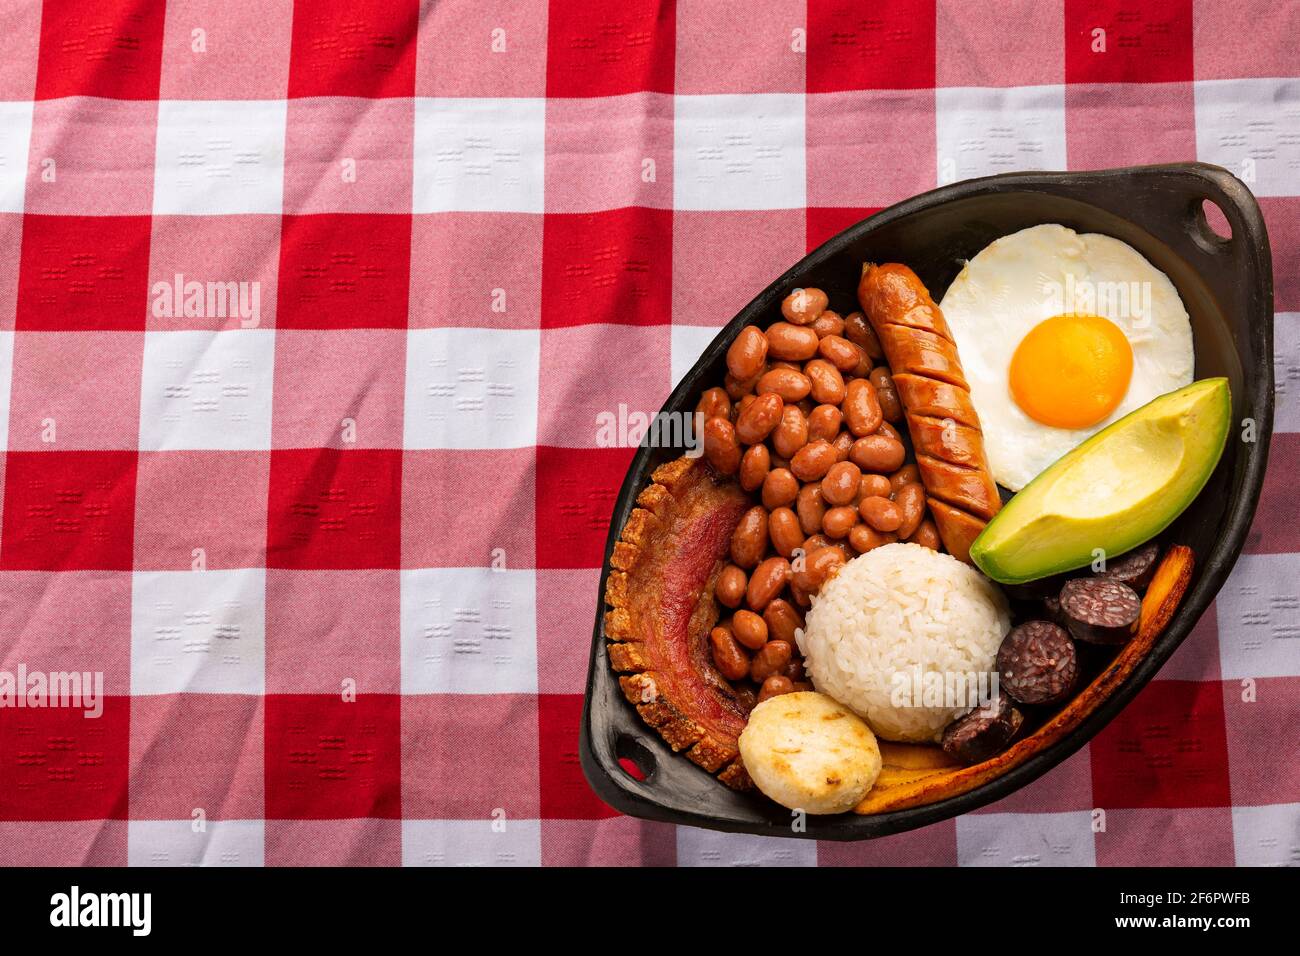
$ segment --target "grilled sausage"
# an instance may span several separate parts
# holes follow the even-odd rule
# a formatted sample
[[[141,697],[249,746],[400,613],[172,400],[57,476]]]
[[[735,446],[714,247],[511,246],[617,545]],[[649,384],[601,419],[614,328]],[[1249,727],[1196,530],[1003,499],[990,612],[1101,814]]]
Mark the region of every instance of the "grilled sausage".
[[[1141,608],[1141,599],[1133,589],[1118,581],[1103,577],[1071,579],[1063,586],[1059,597],[1061,614],[1070,633],[1078,640],[1096,644],[1122,644],[1128,641],[1136,630]]]
[[[1019,625],[1008,633],[1000,646],[996,659],[1002,689],[1019,702],[1026,704],[1049,704],[1064,700],[1073,690],[1078,677],[1078,664],[1075,647],[1064,627],[1047,621],[1033,620]]]
[[[947,552],[968,563],[970,545],[1002,505],[989,470],[980,427],[953,338],[939,307],[914,272],[901,264],[873,265],[865,264],[858,288],[859,301],[886,355],[916,453],[916,461],[937,530]]]
[[[992,758],[1008,746],[1020,730],[1023,723],[1023,716],[1006,695],[999,695],[992,703],[992,708],[976,708],[946,727],[941,739],[942,749],[951,756],[965,764],[972,765]]]
[[[1139,591],[1147,586],[1154,575],[1159,555],[1159,544],[1150,542],[1108,563],[1104,571],[1098,572],[1100,576],[1115,580]]]

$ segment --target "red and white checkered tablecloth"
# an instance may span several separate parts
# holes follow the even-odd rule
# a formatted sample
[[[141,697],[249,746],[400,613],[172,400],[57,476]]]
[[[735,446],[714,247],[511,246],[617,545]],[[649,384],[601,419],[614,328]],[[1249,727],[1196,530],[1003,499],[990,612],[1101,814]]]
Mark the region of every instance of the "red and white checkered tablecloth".
[[[1300,506],[1288,481],[1300,468],[1300,4],[1292,0],[435,0],[8,0],[0,13],[0,696],[6,674],[103,673],[103,711],[0,706],[0,862],[11,864],[1014,864],[1298,864],[1300,856]],[[577,764],[577,731],[607,518],[632,449],[600,447],[597,414],[656,410],[720,324],[811,247],[873,210],[954,179],[1027,168],[1075,169],[1197,158],[1229,167],[1259,195],[1272,236],[1276,274],[1278,414],[1269,477],[1247,550],[1214,606],[1156,681],[1085,749],[1027,789],[983,810],[902,836],[848,846],[728,835],[620,818],[592,795]]]

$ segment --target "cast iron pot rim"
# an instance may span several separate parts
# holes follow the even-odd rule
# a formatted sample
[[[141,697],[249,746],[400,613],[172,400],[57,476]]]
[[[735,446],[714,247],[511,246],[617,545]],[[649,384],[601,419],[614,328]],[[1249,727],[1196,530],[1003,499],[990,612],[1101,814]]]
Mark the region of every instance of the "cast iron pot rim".
[[[1096,204],[1048,187],[1094,185],[1135,176],[1190,176],[1216,188],[1256,242],[1246,243],[1249,260],[1262,285],[1263,302],[1256,315],[1247,317],[1256,364],[1250,369],[1255,385],[1236,407],[1253,408],[1257,422],[1255,448],[1243,456],[1242,492],[1225,508],[1222,537],[1202,563],[1198,557],[1198,577],[1163,632],[1122,683],[1067,736],[986,783],[935,803],[866,815],[844,814],[820,818],[804,832],[794,833],[790,827],[737,822],[665,806],[643,793],[654,786],[628,777],[616,763],[608,768],[594,753],[591,740],[592,696],[597,667],[612,675],[604,650],[604,595],[611,553],[622,529],[611,519],[601,570],[596,618],[580,728],[580,762],[589,783],[601,798],[621,813],[640,818],[723,831],[792,838],[855,841],[907,831],[978,809],[1024,787],[1082,748],[1134,698],[1180,645],[1218,593],[1244,547],[1263,485],[1274,416],[1274,385],[1272,361],[1273,291],[1267,232],[1257,202],[1244,184],[1224,168],[1199,161],[1076,172],[1054,171],[1017,172],[962,181],[922,193],[884,209],[832,236],[788,269],[726,323],[692,367],[698,367],[751,318],[773,308],[794,277],[806,273],[855,242],[861,236],[910,215],[953,201],[1017,191],[1045,192],[1090,205]],[[645,479],[633,481],[654,449],[643,443],[631,461],[612,512],[617,516],[640,491]],[[663,405],[671,408],[691,378],[689,371]],[[1205,197],[1225,206],[1217,196]]]

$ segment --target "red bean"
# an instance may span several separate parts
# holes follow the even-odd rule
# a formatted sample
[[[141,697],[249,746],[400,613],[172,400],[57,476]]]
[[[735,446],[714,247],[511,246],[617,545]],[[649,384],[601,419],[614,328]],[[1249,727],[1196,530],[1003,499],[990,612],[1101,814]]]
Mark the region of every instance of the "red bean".
[[[789,581],[791,576],[791,566],[785,557],[771,557],[762,561],[750,576],[745,600],[754,611],[762,611],[770,601],[780,593]]]
[[[774,393],[768,393],[759,396],[741,411],[735,425],[735,431],[737,439],[747,445],[755,444],[764,440],[781,421],[784,405],[780,396]]]
[[[762,506],[755,506],[745,512],[733,533],[730,548],[731,560],[742,569],[753,569],[763,557],[768,541],[768,513]]]
[[[825,292],[817,288],[794,289],[782,302],[781,309],[783,316],[789,321],[799,326],[806,326],[812,324],[828,306],[828,298]]]
[[[738,469],[741,458],[740,446],[737,440],[734,427],[729,421],[720,417],[714,417],[706,420],[703,430],[703,442],[704,454],[712,466],[723,474],[732,474]]]
[[[750,446],[745,452],[741,459],[739,467],[739,482],[744,490],[753,492],[762,486],[770,470],[770,452],[766,444],[758,443]]]
[[[728,348],[726,362],[729,372],[738,381],[748,380],[760,374],[768,352],[768,341],[762,330],[750,324],[741,330]]]
[[[876,530],[882,532],[896,532],[902,524],[903,514],[897,504],[886,497],[874,496],[862,499],[859,505],[859,511],[863,520]]]
[[[833,506],[847,505],[855,500],[860,486],[861,470],[856,464],[846,461],[837,463],[831,467],[821,481],[821,486],[824,500]]]
[[[735,565],[730,564],[725,566],[719,575],[715,585],[715,596],[720,603],[729,608],[737,608],[745,596],[748,581],[745,571]]]
[[[831,443],[824,441],[815,441],[802,446],[791,460],[791,470],[796,477],[804,481],[820,480],[836,461],[836,449]]]
[[[750,669],[750,660],[737,642],[729,626],[717,626],[710,631],[710,639],[713,661],[719,672],[728,680],[740,680],[748,674]]]

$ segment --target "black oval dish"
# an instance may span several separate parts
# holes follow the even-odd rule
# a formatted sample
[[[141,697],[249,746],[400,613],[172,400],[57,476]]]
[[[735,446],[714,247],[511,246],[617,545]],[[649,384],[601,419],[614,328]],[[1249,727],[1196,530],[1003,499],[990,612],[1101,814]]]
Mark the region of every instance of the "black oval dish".
[[[866,816],[809,817],[805,832],[792,833],[790,812],[757,793],[735,793],[668,747],[623,698],[605,652],[603,595],[611,550],[652,470],[682,450],[640,447],[616,501],[606,546],[579,745],[582,767],[596,793],[617,810],[636,817],[727,831],[836,840],[866,839],[916,828],[975,809],[1025,786],[1081,747],[1136,695],[1185,638],[1222,585],[1245,542],[1262,485],[1273,418],[1272,320],[1273,300],[1270,248],[1259,207],[1246,187],[1222,167],[1189,163],[1080,173],[1017,173],[967,181],[928,192],[881,211],[827,241],[769,286],[721,331],[663,406],[665,412],[691,412],[702,389],[722,382],[726,346],[743,325],[767,326],[779,318],[779,303],[795,287],[816,286],[828,291],[833,308],[856,302],[856,286],[863,261],[899,261],[913,268],[938,300],[967,260],[995,238],[1047,221],[1113,236],[1131,244],[1174,282],[1189,312],[1194,333],[1197,379],[1223,375],[1229,377],[1237,429],[1211,482],[1162,539],[1191,546],[1197,558],[1196,574],[1180,610],[1126,682],[1069,736],[978,789],[930,805]],[[1213,201],[1227,217],[1233,237],[1223,240],[1208,227],[1203,201]],[[619,758],[630,758],[647,776],[640,781],[622,769]],[[1254,420],[1254,443],[1242,441],[1243,419]]]

